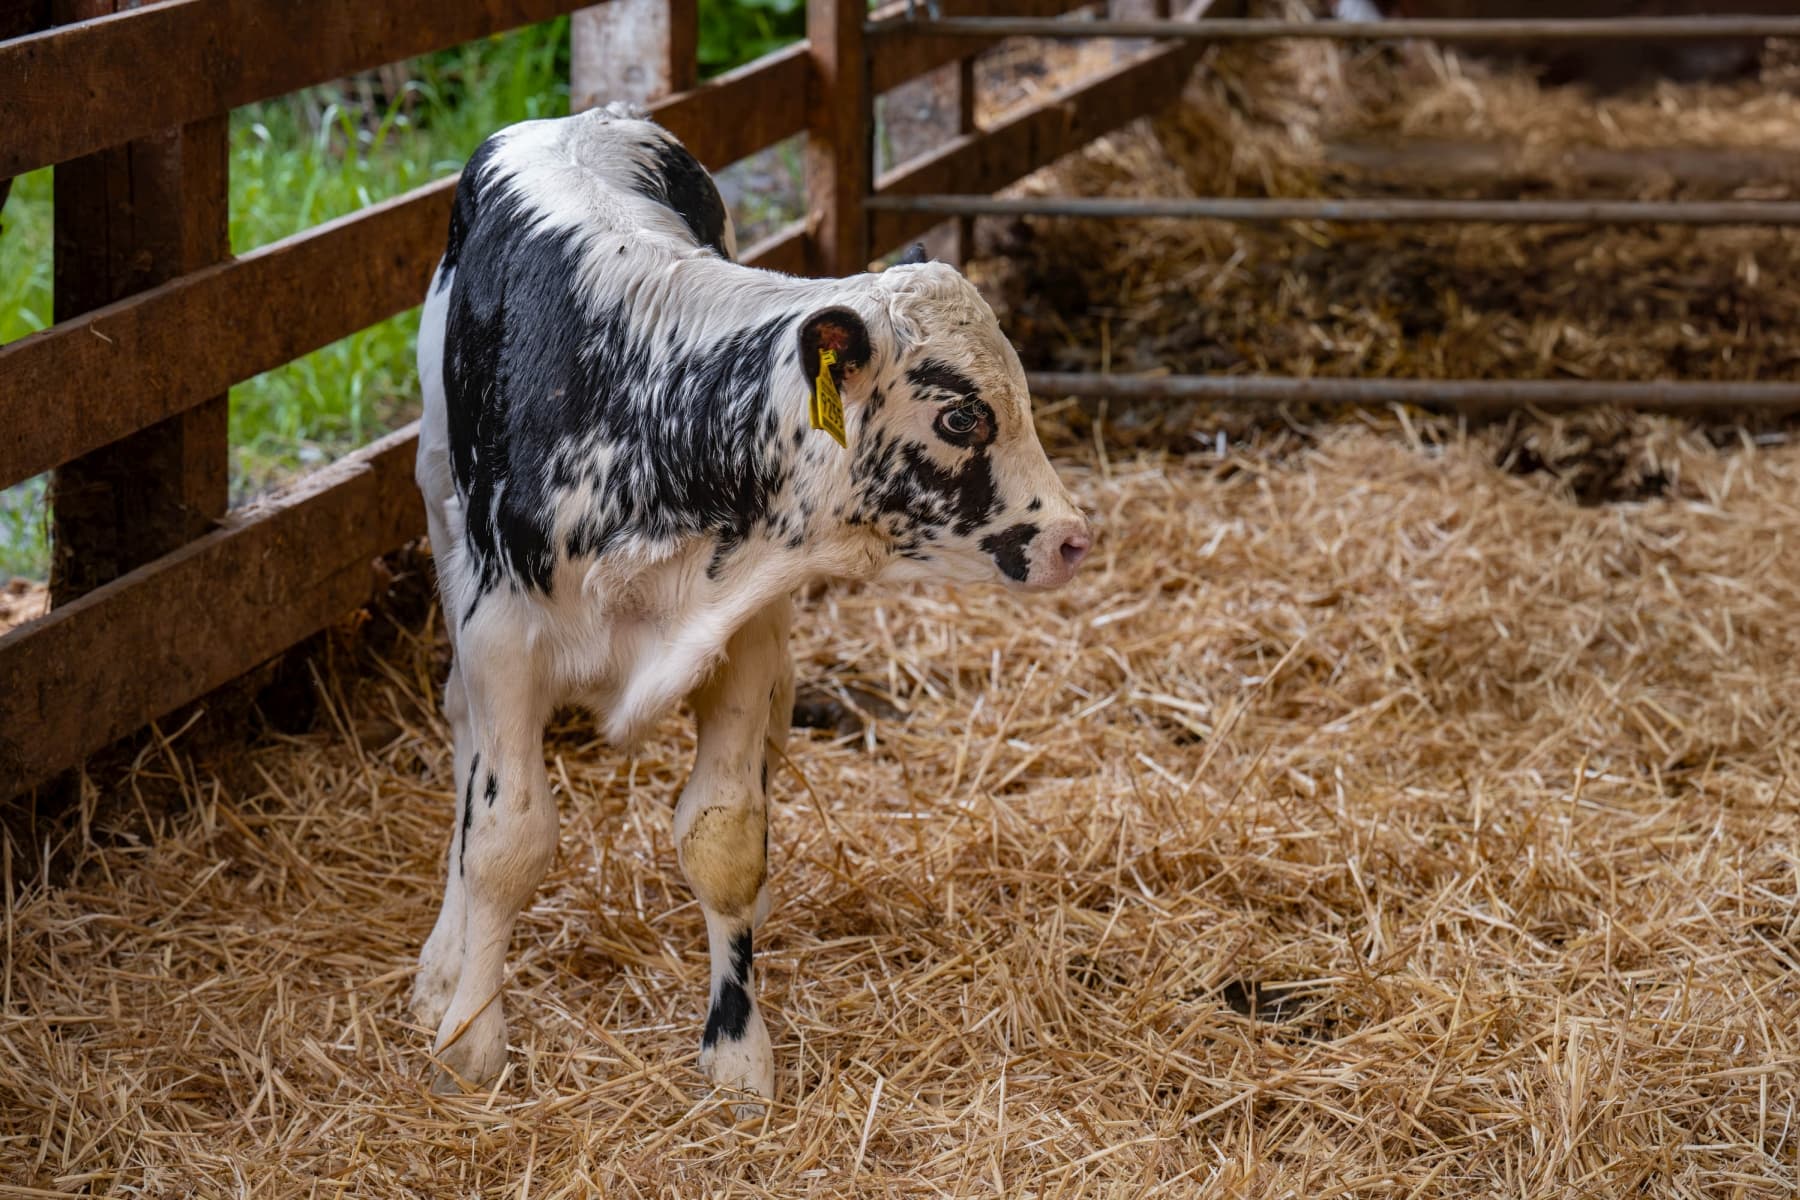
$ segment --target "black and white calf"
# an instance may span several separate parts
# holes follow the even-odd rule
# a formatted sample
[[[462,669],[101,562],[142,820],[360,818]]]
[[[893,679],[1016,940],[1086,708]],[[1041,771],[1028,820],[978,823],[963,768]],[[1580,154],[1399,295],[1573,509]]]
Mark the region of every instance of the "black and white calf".
[[[715,1082],[771,1097],[774,1077],[769,1037],[752,989],[753,929],[766,912],[768,744],[785,740],[793,695],[788,640],[791,591],[816,578],[938,578],[1052,589],[1068,581],[1089,547],[1089,526],[1041,451],[1018,359],[975,289],[949,266],[926,262],[836,281],[793,278],[734,264],[734,233],[710,177],[668,132],[619,108],[508,127],[478,149],[457,186],[448,244],[424,308],[418,353],[425,403],[417,465],[454,653],[444,704],[454,732],[457,806],[443,909],[421,955],[414,1010],[437,1029],[438,1060],[466,1083],[491,1081],[505,1061],[502,964],[515,919],[553,861],[558,823],[542,757],[542,730],[554,706],[572,700],[591,707],[613,744],[626,747],[685,698],[697,714],[699,748],[673,821],[681,866],[703,909],[711,946],[712,989],[701,1062]],[[841,394],[845,447],[809,419],[814,387]]]

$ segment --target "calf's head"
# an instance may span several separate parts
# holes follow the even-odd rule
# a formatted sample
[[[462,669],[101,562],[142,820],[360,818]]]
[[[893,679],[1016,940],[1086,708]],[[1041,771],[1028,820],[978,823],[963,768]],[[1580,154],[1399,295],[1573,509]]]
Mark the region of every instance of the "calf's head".
[[[872,278],[866,302],[822,309],[803,320],[799,335],[800,364],[810,380],[818,376],[821,349],[834,350],[846,412],[853,496],[847,518],[885,538],[895,555],[889,576],[1001,582],[1028,589],[1053,589],[1069,581],[1091,545],[1091,526],[1051,466],[1035,432],[1023,370],[987,303],[957,271],[942,263],[906,263]]]

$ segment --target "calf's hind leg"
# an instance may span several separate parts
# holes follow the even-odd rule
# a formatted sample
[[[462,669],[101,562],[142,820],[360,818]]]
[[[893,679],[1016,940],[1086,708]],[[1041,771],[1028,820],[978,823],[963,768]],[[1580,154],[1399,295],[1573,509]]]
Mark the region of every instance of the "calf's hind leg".
[[[447,866],[444,897],[436,923],[421,952],[411,1000],[411,1012],[421,1024],[436,1028],[447,1010],[461,974],[464,954],[464,878],[459,865],[463,857],[464,813],[471,811],[479,762],[475,755],[466,696],[457,663],[453,660],[445,690],[444,710],[451,726],[454,752],[453,783],[456,807]]]
[[[468,703],[473,752],[458,814],[459,833],[451,869],[460,875],[462,903],[461,968],[439,1028],[434,1051],[446,1070],[433,1081],[437,1090],[451,1090],[457,1082],[485,1084],[499,1074],[506,1056],[506,1028],[499,992],[504,978],[504,960],[518,912],[528,903],[553,861],[557,842],[557,814],[543,762],[542,732],[546,716],[524,655],[512,646],[478,643],[465,633],[459,644],[461,677]]]
[[[475,781],[475,747],[457,637],[457,604],[451,564],[455,556],[454,540],[460,529],[460,506],[454,497],[447,451],[427,451],[421,455],[416,474],[426,505],[428,527],[451,650],[451,662],[444,691],[443,711],[451,729],[453,752],[452,790],[455,808],[443,899],[436,922],[421,952],[411,998],[411,1013],[422,1024],[436,1029],[447,1010],[461,974],[464,951],[464,887],[460,863],[463,856],[463,819]],[[423,355],[421,373],[435,376],[435,365],[429,355]],[[422,439],[431,445],[439,441],[428,425]]]
[[[767,874],[766,744],[772,709],[772,693],[788,673],[786,604],[783,600],[749,622],[728,643],[725,662],[691,698],[698,726],[696,763],[675,812],[675,835],[682,869],[702,908],[708,934],[711,965],[710,1008],[702,1040],[701,1067],[716,1084],[773,1098],[774,1066],[769,1036],[752,987],[753,935]]]

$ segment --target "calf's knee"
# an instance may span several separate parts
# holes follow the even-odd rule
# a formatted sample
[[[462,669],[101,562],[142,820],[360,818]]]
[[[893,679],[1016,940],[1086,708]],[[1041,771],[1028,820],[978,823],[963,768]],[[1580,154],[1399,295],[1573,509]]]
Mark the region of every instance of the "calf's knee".
[[[478,808],[465,839],[461,864],[465,884],[485,897],[506,900],[519,891],[525,895],[518,901],[521,905],[552,865],[557,847],[557,829],[554,805],[546,795],[510,812],[494,812],[495,819],[483,820],[490,814],[479,811],[482,800],[474,800]]]

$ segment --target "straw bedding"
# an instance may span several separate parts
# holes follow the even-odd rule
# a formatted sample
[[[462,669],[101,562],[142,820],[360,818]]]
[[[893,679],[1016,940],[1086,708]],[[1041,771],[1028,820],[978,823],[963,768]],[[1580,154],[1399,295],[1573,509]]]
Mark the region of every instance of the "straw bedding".
[[[1792,1195],[1800,1037],[1800,809],[1793,786],[1800,650],[1800,450],[1720,451],[1669,423],[1650,429],[1673,494],[1635,505],[1582,506],[1560,483],[1496,466],[1505,434],[1349,421],[1181,459],[1150,451],[1107,460],[1063,436],[1069,475],[1105,524],[1097,559],[1067,592],[1036,600],[999,592],[833,590],[805,602],[796,646],[808,680],[888,696],[905,716],[877,719],[859,736],[798,738],[773,811],[777,905],[758,957],[784,1090],[766,1125],[733,1126],[692,1065],[706,982],[702,922],[677,873],[668,816],[692,748],[687,724],[673,720],[633,759],[595,745],[578,721],[559,724],[549,753],[565,816],[562,856],[514,942],[512,1068],[494,1096],[436,1099],[423,1089],[427,1037],[403,1013],[411,958],[430,924],[452,803],[446,735],[428,700],[439,652],[429,634],[397,641],[364,673],[324,672],[316,732],[264,738],[221,784],[172,743],[152,746],[121,793],[90,802],[48,880],[8,841],[5,1023],[0,1042],[0,1177],[47,1194],[466,1195],[1139,1195],[1156,1183],[1179,1195]]]
[[[772,807],[775,910],[759,939],[758,976],[777,1049],[781,1097],[763,1122],[738,1123],[693,1067],[707,984],[702,923],[677,870],[669,816],[693,748],[687,722],[673,718],[632,758],[597,745],[581,720],[558,720],[547,752],[563,813],[562,852],[512,947],[512,1065],[494,1094],[441,1099],[425,1092],[428,1037],[404,1013],[412,959],[432,920],[453,804],[446,731],[432,704],[444,652],[415,574],[375,622],[340,629],[305,687],[319,709],[310,727],[220,749],[171,727],[61,825],[11,821],[3,847],[5,978],[0,1023],[0,1196],[914,1196],[1791,1196],[1800,1185],[1800,760],[1800,450],[1781,436],[1709,437],[1682,422],[1608,417],[1465,428],[1412,415],[1203,423],[1171,442],[1154,422],[1055,404],[1041,414],[1047,443],[1103,530],[1093,560],[1066,592],[831,589],[803,600],[795,651],[831,730],[796,737]]]
[[[1800,379],[1800,229],[1458,225],[1242,225],[1189,221],[1114,222],[1035,219],[983,225],[998,255],[975,265],[977,276],[1005,301],[1023,359],[1047,369],[1485,378]],[[1658,87],[1599,97],[1579,88],[1540,89],[1528,76],[1410,45],[1380,51],[1323,42],[1234,44],[1212,51],[1179,106],[1102,141],[1026,182],[1019,193],[1056,195],[1412,196],[1451,199],[1785,200],[1800,193],[1800,69],[1792,48],[1777,48],[1761,79],[1728,85]]]

